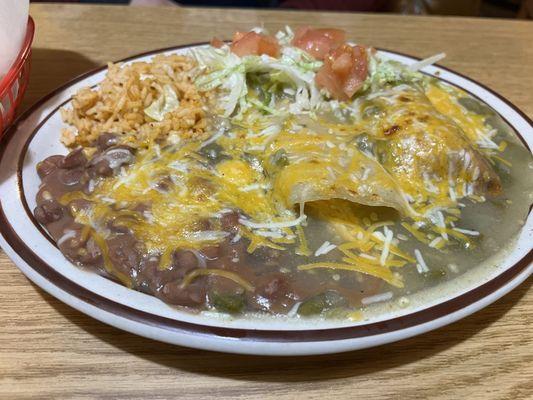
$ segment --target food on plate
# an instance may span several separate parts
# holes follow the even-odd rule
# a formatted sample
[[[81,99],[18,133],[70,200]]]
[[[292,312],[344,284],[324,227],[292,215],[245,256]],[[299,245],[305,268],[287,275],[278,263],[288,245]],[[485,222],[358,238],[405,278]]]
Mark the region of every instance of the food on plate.
[[[62,131],[62,142],[69,147],[80,146],[91,146],[104,132],[116,132],[129,137],[122,137],[121,142],[143,147],[157,140],[170,136],[179,135],[183,137],[197,136],[204,132],[206,125],[205,111],[203,107],[207,93],[199,91],[192,80],[191,70],[196,66],[189,57],[177,55],[158,55],[150,62],[138,62],[125,69],[120,65],[109,63],[107,78],[102,81],[97,89],[83,88],[73,96],[71,108],[63,108],[61,112],[64,120],[70,127]]]
[[[67,155],[52,155],[38,164],[37,171],[42,181],[36,200],[35,217],[46,228],[67,259],[169,303],[199,312],[209,310],[230,314],[263,313],[292,316],[358,319],[372,303],[408,302],[407,295],[450,281],[502,250],[519,230],[527,211],[527,197],[531,192],[531,155],[494,111],[467,93],[419,70],[443,57],[439,55],[407,66],[389,59],[370,47],[347,42],[344,30],[303,27],[293,32],[289,27],[273,36],[260,29],[235,33],[230,44],[214,38],[210,45],[192,48],[182,54],[161,54],[148,61],[109,65],[105,79],[97,87],[81,89],[61,112],[65,123],[61,141],[71,150]]]

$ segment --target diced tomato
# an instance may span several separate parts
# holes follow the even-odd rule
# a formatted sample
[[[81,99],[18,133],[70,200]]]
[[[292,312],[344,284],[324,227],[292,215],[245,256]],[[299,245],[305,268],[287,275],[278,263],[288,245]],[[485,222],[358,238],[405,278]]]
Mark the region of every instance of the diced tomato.
[[[221,40],[216,37],[213,37],[210,43],[211,46],[217,48],[221,48],[225,43]]]
[[[293,45],[305,51],[317,59],[322,60],[332,50],[343,44],[346,39],[345,31],[338,29],[312,29],[308,27],[301,27],[296,30],[294,38],[292,42]]]
[[[260,34],[252,31],[247,33],[235,32],[231,46],[231,51],[240,57],[248,55],[260,55],[265,54],[276,58],[279,54],[279,45],[276,39],[271,36]]]
[[[360,89],[368,74],[368,61],[365,47],[361,46],[352,46],[345,44],[329,52],[324,60],[324,64],[317,73],[315,79],[318,86],[327,90],[331,96],[339,100],[348,100]]]

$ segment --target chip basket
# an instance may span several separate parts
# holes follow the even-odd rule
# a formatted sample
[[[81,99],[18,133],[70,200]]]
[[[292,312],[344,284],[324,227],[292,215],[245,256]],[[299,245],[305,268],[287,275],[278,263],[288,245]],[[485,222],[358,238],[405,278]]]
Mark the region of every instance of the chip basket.
[[[8,72],[0,81],[0,138],[7,129],[14,119],[16,111],[20,104],[27,87],[29,80],[31,61],[31,45],[33,40],[35,28],[33,19],[29,16],[27,27],[26,35],[21,49],[15,61]]]

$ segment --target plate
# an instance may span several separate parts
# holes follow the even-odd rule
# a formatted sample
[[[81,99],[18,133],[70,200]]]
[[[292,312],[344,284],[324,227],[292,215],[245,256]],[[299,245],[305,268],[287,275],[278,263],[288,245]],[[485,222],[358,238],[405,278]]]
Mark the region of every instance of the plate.
[[[211,313],[192,314],[172,307],[151,296],[127,288],[92,272],[75,266],[66,260],[45,231],[35,220],[31,212],[35,206],[35,197],[40,181],[35,168],[37,162],[52,154],[64,154],[68,151],[60,144],[59,137],[62,125],[59,109],[69,103],[72,95],[81,87],[97,85],[105,76],[106,68],[102,67],[81,76],[50,93],[22,115],[3,137],[0,150],[0,244],[7,254],[27,277],[47,292],[78,310],[100,321],[142,336],[182,346],[226,352],[263,355],[304,355],[333,353],[371,347],[421,334],[458,320],[488,305],[503,296],[530,276],[533,271],[533,213],[529,213],[527,220],[511,248],[441,286],[437,294],[428,290],[414,294],[408,306],[383,305],[368,319],[357,322],[297,319],[284,317],[232,317]],[[424,68],[424,72],[459,87],[485,102],[501,115],[529,149],[533,146],[533,122],[521,111],[500,95],[464,76],[443,67],[435,65]],[[124,60],[124,62],[145,61],[158,54],[182,53],[193,47],[206,44],[196,44],[153,51]],[[418,58],[386,50],[378,50],[382,56],[406,63],[415,62]]]

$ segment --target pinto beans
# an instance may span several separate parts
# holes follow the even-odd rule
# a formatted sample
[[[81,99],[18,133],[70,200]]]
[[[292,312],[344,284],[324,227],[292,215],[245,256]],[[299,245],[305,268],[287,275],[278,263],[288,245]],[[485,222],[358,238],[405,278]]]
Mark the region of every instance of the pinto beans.
[[[113,174],[113,170],[110,166],[108,161],[106,159],[102,159],[96,163],[95,164],[93,168],[94,173],[96,176],[107,177],[112,176]]]
[[[63,217],[65,211],[63,206],[56,201],[52,199],[52,200],[45,201],[35,208],[34,214],[38,222],[44,225],[57,221]]]
[[[220,246],[216,245],[211,245],[213,246],[208,246],[203,248],[201,251],[202,255],[205,256],[206,259],[210,261],[219,258],[221,249],[220,250]]]
[[[49,175],[56,170],[57,170],[64,160],[64,156],[58,155],[54,155],[45,159],[37,164],[37,173],[41,179]]]
[[[198,278],[196,281],[183,288],[176,282],[172,282],[166,283],[158,293],[157,296],[167,303],[184,306],[196,306],[204,304],[206,300],[206,280],[203,278]]]
[[[87,211],[91,208],[92,204],[92,202],[88,200],[84,199],[77,199],[70,201],[68,204],[68,208],[71,214],[74,215],[82,211]]]
[[[153,292],[160,290],[168,283],[179,283],[188,272],[198,267],[198,260],[192,251],[184,249],[180,249],[173,252],[172,261],[168,267],[160,266],[160,256],[148,255],[142,260],[138,277],[138,281],[140,285],[148,288]],[[170,286],[166,290],[170,290]]]
[[[191,270],[198,267],[198,259],[196,255],[192,251],[188,250],[178,250],[173,253],[173,265],[182,270],[186,273]]]
[[[84,170],[77,168],[75,169],[63,169],[58,172],[57,176],[58,182],[67,187],[68,187],[69,191],[77,189],[77,186],[82,183],[82,179],[84,174]]]
[[[102,133],[98,138],[96,142],[96,146],[101,150],[105,150],[110,147],[114,146],[118,144],[118,136],[112,133]]]
[[[239,218],[241,217],[240,213],[236,211],[234,211],[227,213],[223,214],[220,221],[222,230],[235,234],[238,232],[239,228]]]
[[[79,262],[85,265],[96,265],[102,263],[102,253],[100,247],[96,243],[93,238],[89,238],[85,244],[85,247],[80,248],[78,252]]]
[[[69,153],[62,161],[60,165],[61,168],[68,169],[76,168],[84,166],[87,162],[87,159],[83,151],[83,148],[79,148],[74,150]]]
[[[128,165],[134,162],[134,149],[128,146],[121,145],[119,146],[114,146],[107,149],[102,153],[101,158],[107,160],[110,167],[114,170],[118,169],[124,165]]]
[[[141,259],[141,253],[139,250],[139,242],[135,239],[133,235],[127,234],[119,234],[107,240],[109,258],[115,268],[120,271],[130,276],[137,270]]]
[[[279,260],[282,254],[279,250],[263,246],[258,248],[250,257],[257,263],[263,264],[267,266],[275,266],[279,264]]]

